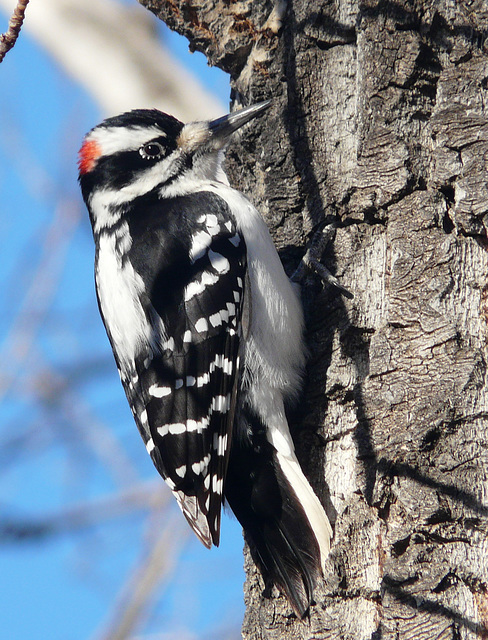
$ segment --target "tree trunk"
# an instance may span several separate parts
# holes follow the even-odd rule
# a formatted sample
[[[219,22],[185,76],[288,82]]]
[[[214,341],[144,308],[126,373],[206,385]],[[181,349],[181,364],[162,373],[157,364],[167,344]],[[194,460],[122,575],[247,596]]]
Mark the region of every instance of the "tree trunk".
[[[247,105],[273,96],[273,107],[229,149],[227,167],[233,184],[246,193],[265,216],[289,273],[294,269],[312,230],[325,220],[339,223],[334,243],[323,257],[326,264],[355,296],[350,300],[310,279],[304,288],[310,358],[303,414],[294,433],[302,466],[325,505],[336,531],[324,583],[318,588],[308,621],[297,621],[284,597],[262,598],[262,580],[247,556],[246,613],[243,631],[244,639],[462,639],[488,636],[488,450],[486,369],[488,177],[488,7],[481,1],[400,0],[396,2],[229,0],[140,0],[170,26],[188,37],[192,48],[204,51],[210,62],[230,73],[234,99]]]

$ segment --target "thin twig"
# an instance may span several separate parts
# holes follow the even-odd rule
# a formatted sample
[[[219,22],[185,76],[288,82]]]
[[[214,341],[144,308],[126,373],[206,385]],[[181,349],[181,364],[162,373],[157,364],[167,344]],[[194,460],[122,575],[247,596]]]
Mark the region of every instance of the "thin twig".
[[[20,32],[24,19],[26,7],[30,0],[19,0],[10,19],[7,32],[3,34],[0,34],[0,62],[2,62],[6,54],[15,44]]]

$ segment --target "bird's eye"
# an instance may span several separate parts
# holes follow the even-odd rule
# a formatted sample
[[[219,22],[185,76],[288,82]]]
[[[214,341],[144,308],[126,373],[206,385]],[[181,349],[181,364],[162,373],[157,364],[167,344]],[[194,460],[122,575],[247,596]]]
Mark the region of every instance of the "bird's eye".
[[[157,142],[149,142],[140,147],[139,152],[142,158],[150,160],[156,159],[164,154],[164,150],[161,144]]]

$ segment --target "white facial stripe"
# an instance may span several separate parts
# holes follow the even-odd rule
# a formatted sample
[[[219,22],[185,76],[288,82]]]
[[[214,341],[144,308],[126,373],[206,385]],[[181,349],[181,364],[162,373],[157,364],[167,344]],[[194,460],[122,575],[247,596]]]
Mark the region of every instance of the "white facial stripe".
[[[120,219],[121,215],[117,207],[149,192],[169,179],[178,169],[178,150],[166,158],[161,160],[154,165],[138,173],[136,178],[130,183],[119,189],[102,188],[94,190],[90,196],[88,203],[94,218],[94,231],[98,232],[113,225]]]
[[[111,205],[116,206],[127,202],[138,196],[143,195],[157,186],[169,178],[176,170],[177,165],[173,164],[178,160],[174,157],[178,152],[172,154],[159,162],[143,171],[138,172],[137,177],[134,181],[119,189],[99,189],[94,191],[90,199],[90,204],[93,210],[96,206],[106,206]]]
[[[99,146],[103,156],[110,155],[124,151],[138,150],[141,145],[157,137],[166,137],[166,134],[157,126],[151,127],[100,127],[91,132],[87,137],[85,141],[95,141]]]

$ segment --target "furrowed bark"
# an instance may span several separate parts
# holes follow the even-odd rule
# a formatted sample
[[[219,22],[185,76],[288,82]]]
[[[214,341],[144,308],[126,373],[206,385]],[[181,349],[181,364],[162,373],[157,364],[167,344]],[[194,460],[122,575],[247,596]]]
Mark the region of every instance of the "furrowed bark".
[[[488,447],[488,403],[486,377],[488,300],[487,212],[488,208],[488,8],[483,2],[418,1],[313,3],[301,0],[286,3],[266,1],[140,0],[170,26],[189,38],[191,46],[230,74],[234,102],[246,104],[273,97],[273,107],[230,146],[227,165],[233,183],[251,198],[266,218],[290,274],[295,267],[313,229],[322,222],[337,221],[336,238],[323,260],[355,296],[351,301],[309,279],[304,288],[310,358],[304,405],[295,433],[298,454],[336,529],[325,581],[318,590],[308,621],[297,621],[284,598],[263,599],[261,579],[247,555],[245,639],[462,639],[488,637]]]

